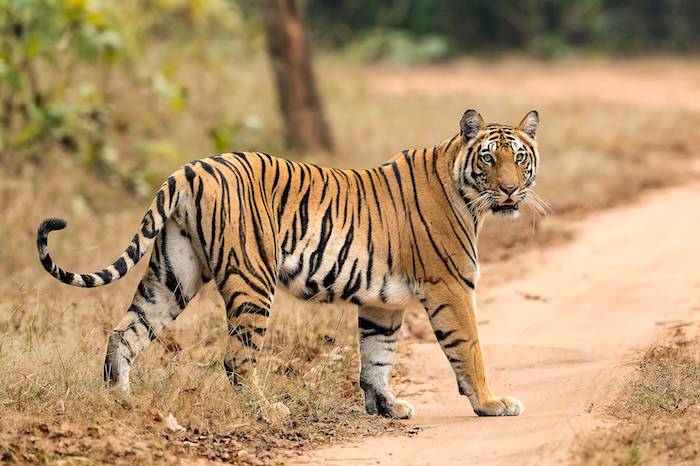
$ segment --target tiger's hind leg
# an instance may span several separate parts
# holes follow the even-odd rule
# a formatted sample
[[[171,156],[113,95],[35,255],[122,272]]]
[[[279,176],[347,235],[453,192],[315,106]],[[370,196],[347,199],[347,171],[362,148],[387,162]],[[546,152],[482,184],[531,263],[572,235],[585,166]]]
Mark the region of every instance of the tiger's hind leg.
[[[104,381],[111,386],[117,385],[126,392],[129,388],[129,371],[134,360],[169,324],[175,320],[198,291],[203,283],[201,262],[196,255],[189,238],[182,230],[175,220],[169,219],[158,236],[151,257],[148,269],[138,286],[137,291],[125,317],[112,332],[109,338],[104,366]]]
[[[369,414],[377,414],[387,417],[402,419],[408,419],[414,414],[414,408],[407,402],[396,398],[389,384],[395,358],[398,334],[403,321],[403,311],[396,311],[367,307],[361,307],[358,314],[361,368],[360,373],[360,385],[364,392],[365,408]]]

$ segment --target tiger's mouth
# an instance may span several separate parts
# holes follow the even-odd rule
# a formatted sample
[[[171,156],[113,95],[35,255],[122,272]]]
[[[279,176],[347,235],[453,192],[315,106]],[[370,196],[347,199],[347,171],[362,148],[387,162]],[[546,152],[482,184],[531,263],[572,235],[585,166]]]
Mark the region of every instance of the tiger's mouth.
[[[491,210],[493,214],[503,216],[516,216],[519,212],[519,206],[517,202],[509,198],[499,204],[495,203],[491,205]]]

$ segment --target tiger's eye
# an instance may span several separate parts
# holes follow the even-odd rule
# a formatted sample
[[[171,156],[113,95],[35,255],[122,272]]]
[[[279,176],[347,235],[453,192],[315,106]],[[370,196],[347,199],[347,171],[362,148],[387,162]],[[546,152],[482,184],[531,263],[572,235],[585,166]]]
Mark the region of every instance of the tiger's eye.
[[[493,157],[489,154],[482,154],[481,157],[482,162],[489,165],[494,163],[494,161]]]

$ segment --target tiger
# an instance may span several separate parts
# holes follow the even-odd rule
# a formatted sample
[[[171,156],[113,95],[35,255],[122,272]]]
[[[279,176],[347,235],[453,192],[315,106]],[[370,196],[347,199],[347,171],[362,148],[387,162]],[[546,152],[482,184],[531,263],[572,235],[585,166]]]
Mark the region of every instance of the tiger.
[[[204,285],[213,280],[225,304],[228,336],[222,364],[233,387],[254,387],[263,402],[272,407],[256,383],[255,366],[267,332],[271,306],[278,286],[302,300],[325,303],[347,302],[357,306],[359,335],[359,381],[367,414],[407,420],[415,413],[412,405],[394,394],[390,382],[404,310],[413,304],[424,307],[436,338],[455,373],[458,392],[467,397],[476,416],[518,416],[524,409],[522,402],[511,396],[494,396],[487,382],[477,326],[475,292],[480,273],[476,240],[487,214],[516,217],[522,204],[539,205],[533,188],[540,159],[535,134],[541,120],[536,110],[529,111],[517,126],[487,124],[475,109],[463,113],[457,134],[428,149],[404,150],[380,166],[363,170],[328,168],[283,159],[259,152],[231,152],[187,163],[167,178],[155,195],[127,249],[112,264],[95,273],[72,273],[55,264],[48,252],[48,233],[67,227],[64,219],[48,218],[38,226],[37,253],[46,272],[65,284],[88,288],[106,285],[124,277],[153,245],[148,267],[122,320],[108,336],[103,375],[106,385],[130,392],[129,369],[137,356],[173,322]]]

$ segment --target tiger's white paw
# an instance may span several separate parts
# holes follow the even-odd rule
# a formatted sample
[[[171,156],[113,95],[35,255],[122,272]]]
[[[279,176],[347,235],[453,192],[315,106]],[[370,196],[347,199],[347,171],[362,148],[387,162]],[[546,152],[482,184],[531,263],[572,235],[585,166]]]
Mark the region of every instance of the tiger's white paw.
[[[365,407],[368,414],[375,415],[377,414],[384,417],[395,419],[410,419],[413,415],[415,410],[411,404],[404,400],[400,399],[394,399],[392,394],[390,393],[386,396],[376,396],[373,392],[369,391],[365,393],[366,398]]]
[[[524,405],[517,399],[510,396],[504,396],[502,397],[496,397],[479,406],[474,406],[474,412],[479,416],[517,416],[524,411]]]
[[[392,407],[387,410],[383,415],[396,419],[410,419],[413,415],[415,411],[413,406],[405,400],[397,399]]]

